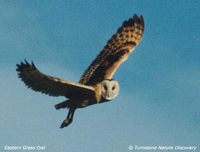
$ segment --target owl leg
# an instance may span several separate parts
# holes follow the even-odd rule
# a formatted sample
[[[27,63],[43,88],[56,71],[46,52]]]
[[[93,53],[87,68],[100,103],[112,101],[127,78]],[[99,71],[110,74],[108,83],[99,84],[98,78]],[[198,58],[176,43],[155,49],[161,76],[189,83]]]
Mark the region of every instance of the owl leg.
[[[61,128],[67,127],[68,125],[72,123],[75,110],[76,110],[76,108],[72,108],[70,107],[67,117],[63,122],[60,127]]]

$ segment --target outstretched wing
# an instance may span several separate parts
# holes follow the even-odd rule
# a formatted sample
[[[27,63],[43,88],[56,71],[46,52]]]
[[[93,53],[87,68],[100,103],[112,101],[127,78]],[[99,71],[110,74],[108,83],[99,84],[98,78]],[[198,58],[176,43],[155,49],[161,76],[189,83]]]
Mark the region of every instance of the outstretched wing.
[[[127,21],[125,21],[122,25],[107,43],[107,44],[100,53],[83,74],[79,82],[83,84],[89,84],[87,85],[94,84],[100,82],[105,79],[111,79],[114,74],[122,62],[123,62],[127,59],[129,55],[134,49],[140,41],[143,35],[144,31],[144,21],[142,16],[138,17],[139,16],[135,15]]]
[[[88,96],[93,97],[95,96],[94,89],[93,87],[87,86],[79,83],[75,83],[63,80],[62,79],[46,75],[42,73],[37,69],[33,63],[32,61],[32,64],[29,64],[26,60],[25,63],[21,62],[20,64],[17,64],[17,68],[16,70],[18,73],[19,78],[21,78],[21,79],[26,85],[27,86],[35,91],[38,91],[45,94],[52,96],[64,96],[68,98],[77,97],[77,95],[80,97]]]

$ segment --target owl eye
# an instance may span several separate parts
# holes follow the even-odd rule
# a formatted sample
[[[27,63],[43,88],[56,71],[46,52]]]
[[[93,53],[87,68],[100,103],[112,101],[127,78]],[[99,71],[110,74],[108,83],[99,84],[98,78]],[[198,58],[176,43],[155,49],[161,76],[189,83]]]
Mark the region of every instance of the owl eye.
[[[105,85],[103,86],[105,90],[107,90],[107,86]]]
[[[113,85],[112,90],[115,90],[116,87],[114,86]]]

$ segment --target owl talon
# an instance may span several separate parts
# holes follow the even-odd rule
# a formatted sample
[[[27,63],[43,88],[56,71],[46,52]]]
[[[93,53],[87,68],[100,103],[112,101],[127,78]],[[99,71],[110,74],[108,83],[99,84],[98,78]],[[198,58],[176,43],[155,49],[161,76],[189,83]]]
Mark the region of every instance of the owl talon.
[[[60,127],[61,128],[67,127],[72,121],[71,119],[67,119],[63,121]]]

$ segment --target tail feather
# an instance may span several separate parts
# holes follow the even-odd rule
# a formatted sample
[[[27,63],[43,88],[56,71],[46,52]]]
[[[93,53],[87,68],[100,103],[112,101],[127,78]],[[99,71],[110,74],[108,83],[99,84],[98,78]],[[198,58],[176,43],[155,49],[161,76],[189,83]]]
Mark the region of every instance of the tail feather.
[[[55,105],[56,110],[58,110],[62,108],[69,108],[70,106],[70,100],[66,100],[62,102]]]

